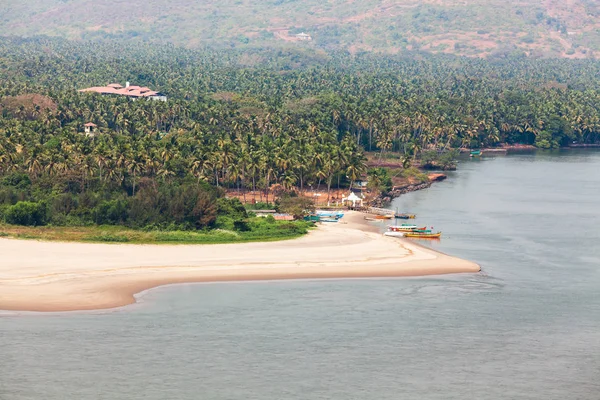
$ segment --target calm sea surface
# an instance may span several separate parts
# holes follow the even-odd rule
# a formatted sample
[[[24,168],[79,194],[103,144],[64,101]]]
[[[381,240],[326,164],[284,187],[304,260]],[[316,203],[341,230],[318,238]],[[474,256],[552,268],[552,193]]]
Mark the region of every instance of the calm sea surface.
[[[392,207],[418,214],[418,223],[444,230],[443,240],[429,244],[440,251],[479,262],[483,268],[482,274],[427,278],[279,282],[182,285],[162,288],[145,293],[140,304],[114,311],[86,314],[20,315],[5,313],[0,319],[0,400],[45,399],[111,400],[152,399],[362,399],[366,400],[429,399],[600,399],[600,152],[584,150],[504,156],[462,161],[458,171],[446,181],[397,199]]]

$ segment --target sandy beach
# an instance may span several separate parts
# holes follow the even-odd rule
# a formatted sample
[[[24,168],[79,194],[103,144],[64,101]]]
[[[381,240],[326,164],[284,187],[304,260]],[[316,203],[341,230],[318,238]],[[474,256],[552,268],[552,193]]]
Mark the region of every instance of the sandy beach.
[[[69,311],[113,308],[133,303],[135,294],[157,286],[176,283],[257,280],[418,276],[425,275],[478,272],[481,268],[475,263],[438,253],[403,240],[383,236],[365,222],[362,214],[349,212],[339,224],[325,224],[300,239],[278,242],[211,245],[157,245],[93,244],[0,239],[0,310],[39,311]]]

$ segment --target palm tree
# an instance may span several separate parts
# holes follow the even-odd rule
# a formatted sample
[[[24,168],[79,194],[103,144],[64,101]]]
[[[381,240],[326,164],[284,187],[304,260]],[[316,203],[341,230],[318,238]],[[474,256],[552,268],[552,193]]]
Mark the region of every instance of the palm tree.
[[[144,170],[145,165],[144,160],[140,159],[139,154],[136,158],[136,156],[126,162],[127,171],[132,174],[132,196],[135,196],[136,180],[137,176],[141,174]]]

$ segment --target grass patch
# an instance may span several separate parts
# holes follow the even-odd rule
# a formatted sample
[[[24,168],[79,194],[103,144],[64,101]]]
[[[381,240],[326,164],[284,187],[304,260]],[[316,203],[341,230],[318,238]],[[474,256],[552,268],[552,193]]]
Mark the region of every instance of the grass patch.
[[[126,236],[124,235],[112,234],[105,233],[97,236],[92,236],[88,239],[89,241],[100,242],[112,242],[121,243],[128,242],[131,240]]]
[[[158,230],[148,231],[136,230],[120,226],[99,226],[59,227],[53,226],[33,227],[10,225],[0,225],[0,237],[10,237],[20,239],[31,239],[53,241],[112,243],[151,244],[214,244],[287,240],[296,238],[306,234],[313,224],[303,221],[275,221],[264,218],[250,218],[248,222],[250,231],[241,232],[219,229],[200,231],[168,231]]]

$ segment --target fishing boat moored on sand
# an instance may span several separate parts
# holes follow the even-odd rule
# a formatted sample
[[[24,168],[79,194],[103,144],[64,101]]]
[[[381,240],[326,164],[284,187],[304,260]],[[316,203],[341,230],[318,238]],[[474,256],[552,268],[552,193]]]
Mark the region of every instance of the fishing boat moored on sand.
[[[320,217],[341,219],[344,215],[344,213],[340,211],[318,210],[317,210],[315,214]]]
[[[306,221],[313,222],[320,222],[321,217],[318,215],[308,215],[304,217],[305,222]]]

